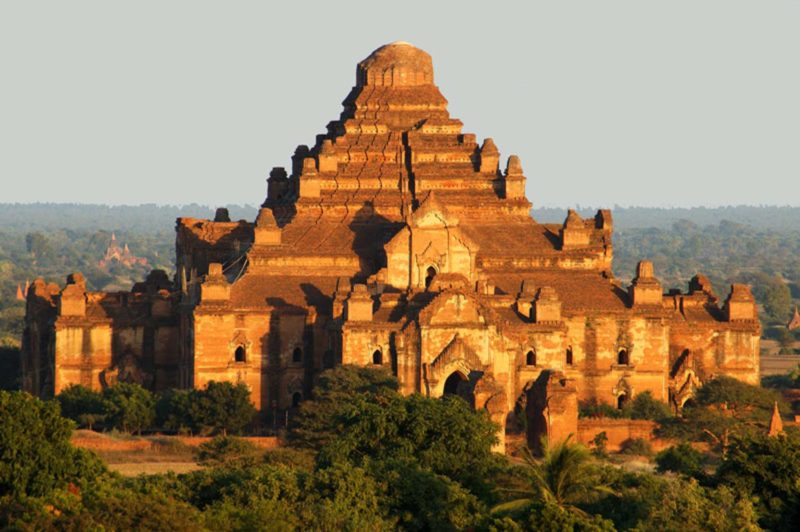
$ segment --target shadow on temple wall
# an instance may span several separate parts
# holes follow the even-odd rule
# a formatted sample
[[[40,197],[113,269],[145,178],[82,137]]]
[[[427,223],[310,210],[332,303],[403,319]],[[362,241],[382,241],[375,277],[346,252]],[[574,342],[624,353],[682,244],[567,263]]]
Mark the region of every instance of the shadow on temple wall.
[[[359,258],[360,270],[355,282],[364,282],[368,277],[387,265],[387,261],[384,246],[403,227],[403,223],[393,222],[375,212],[374,203],[366,200],[352,218],[349,227],[354,234],[354,238],[352,242],[352,249]]]

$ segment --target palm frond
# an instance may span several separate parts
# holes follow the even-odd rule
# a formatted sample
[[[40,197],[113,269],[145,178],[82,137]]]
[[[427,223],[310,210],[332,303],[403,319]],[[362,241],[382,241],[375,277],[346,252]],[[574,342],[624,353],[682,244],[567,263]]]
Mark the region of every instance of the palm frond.
[[[490,509],[492,514],[517,512],[525,509],[533,505],[534,500],[530,498],[522,498],[498,504]]]

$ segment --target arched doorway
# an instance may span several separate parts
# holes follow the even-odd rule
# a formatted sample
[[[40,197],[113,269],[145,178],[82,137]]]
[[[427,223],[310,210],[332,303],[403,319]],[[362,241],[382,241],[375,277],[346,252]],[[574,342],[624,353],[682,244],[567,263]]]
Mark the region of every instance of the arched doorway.
[[[629,355],[628,351],[625,349],[621,349],[618,353],[618,365],[629,365],[630,362]]]
[[[379,350],[375,350],[372,355],[372,363],[376,365],[381,365],[383,362],[382,352]]]
[[[472,385],[467,377],[461,371],[454,371],[445,381],[443,391],[443,395],[452,395],[460,397],[468,403],[468,404],[473,405],[474,401]]]
[[[297,408],[300,404],[302,401],[302,394],[299,392],[294,392],[292,395],[292,408]]]
[[[244,346],[238,346],[235,351],[235,362],[242,363],[246,361],[246,354]]]
[[[529,350],[526,355],[526,365],[529,366],[536,366],[536,354],[534,350]]]
[[[433,266],[429,266],[426,271],[425,283],[425,287],[427,290],[430,286],[437,273],[437,271]]]
[[[620,410],[624,409],[628,402],[628,398],[627,394],[623,393],[617,397],[617,408]]]

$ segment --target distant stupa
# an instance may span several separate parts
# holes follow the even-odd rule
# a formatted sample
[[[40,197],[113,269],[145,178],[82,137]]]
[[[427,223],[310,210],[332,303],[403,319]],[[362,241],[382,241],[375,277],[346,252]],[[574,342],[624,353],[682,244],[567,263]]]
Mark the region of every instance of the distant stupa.
[[[797,306],[795,306],[794,314],[792,318],[787,325],[787,329],[790,331],[800,328],[800,313]]]
[[[768,432],[768,436],[773,437],[783,433],[783,425],[782,421],[778,407],[777,401],[775,401],[774,406],[773,412],[770,421]]]

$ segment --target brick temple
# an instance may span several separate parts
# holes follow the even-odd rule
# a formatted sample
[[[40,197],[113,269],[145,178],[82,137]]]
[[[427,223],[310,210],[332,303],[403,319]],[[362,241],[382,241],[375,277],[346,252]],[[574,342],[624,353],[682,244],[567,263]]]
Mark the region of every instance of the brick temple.
[[[702,383],[722,373],[756,385],[759,381],[759,324],[749,287],[734,284],[723,302],[702,274],[690,279],[687,291],[663,289],[649,261],[640,262],[629,287],[612,275],[612,215],[607,209],[586,220],[571,210],[563,224],[541,224],[532,218],[521,160],[513,154],[503,162],[495,142],[462,131],[462,123],[448,113],[447,102],[435,84],[431,56],[404,42],[381,46],[356,67],[356,85],[344,101],[342,113],[311,146],[300,145],[293,155],[291,168],[274,168],[269,175],[266,198],[255,221],[231,221],[223,208],[213,220],[178,218],[176,228],[176,275],[172,279],[157,269],[129,292],[89,292],[80,273],[70,275],[64,287],[38,280],[28,290],[23,362],[25,390],[49,396],[76,382],[97,389],[121,380],[138,382],[155,390],[177,387],[202,387],[211,380],[247,383],[255,405],[267,415],[282,415],[312,393],[314,380],[324,369],[343,364],[384,367],[398,377],[403,392],[429,395],[460,394],[505,427],[538,379],[566,389],[580,401],[594,399],[622,407],[632,396],[646,391],[679,409]]]

